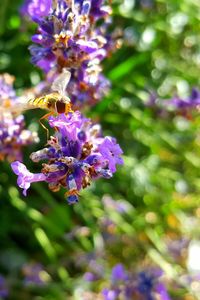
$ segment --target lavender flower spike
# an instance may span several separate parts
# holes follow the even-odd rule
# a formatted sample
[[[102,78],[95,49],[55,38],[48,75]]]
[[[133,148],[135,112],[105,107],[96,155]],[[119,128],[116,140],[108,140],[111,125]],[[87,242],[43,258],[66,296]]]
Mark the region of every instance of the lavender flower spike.
[[[105,289],[101,292],[104,300],[110,300],[123,299],[130,300],[134,299],[149,300],[153,300],[157,299],[164,300],[170,300],[170,297],[164,284],[161,279],[162,270],[155,268],[150,269],[150,268],[145,269],[139,273],[135,272],[126,272],[122,264],[117,264],[112,270],[110,288]]]
[[[34,142],[38,142],[38,138],[36,132],[32,132],[26,129],[25,128],[25,124],[23,115],[16,116],[10,109],[17,104],[18,100],[12,85],[13,85],[14,78],[8,74],[2,74],[0,77],[0,160],[6,159],[10,161],[18,160],[22,160],[22,148]]]
[[[7,284],[5,279],[1,274],[0,277],[0,298],[3,299],[7,298],[9,294],[9,292]]]
[[[22,269],[22,270],[24,277],[24,285],[27,286],[33,285],[34,286],[44,286],[50,278],[47,272],[45,271],[43,266],[39,263],[31,263],[29,264],[25,264]]]
[[[105,0],[97,1],[89,0],[85,1],[45,0],[27,0],[21,10],[22,14],[33,20],[38,26],[37,33],[32,36],[32,40],[34,44],[29,47],[31,55],[31,62],[46,73],[46,78],[50,87],[56,76],[61,72],[63,68],[68,68],[72,76],[67,91],[72,103],[79,108],[86,104],[93,105],[97,103],[107,92],[110,86],[109,82],[102,74],[101,62],[113,51],[118,48],[118,37],[115,33],[109,34],[107,29],[110,23],[111,8],[105,4]]]
[[[90,120],[83,117],[79,111],[67,115],[61,114],[55,117],[50,117],[49,120],[50,126],[58,128],[56,134],[49,139],[48,146],[38,151],[31,154],[31,159],[36,163],[45,160],[46,162],[42,164],[41,174],[31,174],[22,163],[16,162],[12,164],[13,171],[18,175],[18,185],[24,189],[24,195],[32,182],[41,181],[46,181],[49,185],[49,189],[55,192],[63,187],[67,190],[66,194],[68,203],[73,204],[78,202],[78,196],[81,189],[85,188],[91,184],[91,181],[101,177],[110,178],[116,170],[116,164],[120,164],[123,162],[120,156],[122,154],[122,150],[113,138],[102,136],[100,126],[96,124],[92,124]]]
[[[110,22],[111,7],[104,4],[105,0],[94,1],[90,0],[49,0],[45,1],[31,0],[26,0],[24,14],[29,16],[38,26],[37,33],[32,37],[33,45],[29,48],[32,56],[31,61],[46,73],[47,84],[45,93],[52,88],[52,83],[56,81],[63,69],[67,69],[71,76],[67,89],[67,94],[71,102],[74,113],[62,114],[49,118],[49,123],[52,128],[56,128],[57,132],[48,141],[48,146],[31,154],[30,158],[36,163],[43,162],[40,174],[32,174],[22,165],[18,161],[11,165],[18,176],[18,185],[24,189],[25,194],[31,183],[37,181],[44,181],[48,182],[49,189],[55,192],[62,187],[66,189],[66,197],[69,204],[77,203],[80,190],[90,185],[92,181],[101,177],[108,179],[115,173],[117,164],[124,164],[121,156],[123,152],[113,137],[102,137],[100,126],[92,124],[90,120],[83,117],[78,110],[86,103],[92,105],[99,101],[108,89],[110,83],[102,75],[101,61],[117,47],[117,42],[106,32]]]

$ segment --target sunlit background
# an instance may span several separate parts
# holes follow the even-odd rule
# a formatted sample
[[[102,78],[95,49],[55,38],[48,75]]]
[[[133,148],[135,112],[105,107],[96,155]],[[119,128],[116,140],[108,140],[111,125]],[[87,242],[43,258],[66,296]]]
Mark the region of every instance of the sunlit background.
[[[193,0],[174,1],[154,0],[113,0],[113,20],[111,30],[118,28],[122,43],[121,47],[110,57],[104,61],[104,72],[112,84],[109,94],[96,106],[86,111],[86,115],[96,121],[101,121],[105,135],[115,136],[124,152],[124,166],[120,166],[112,179],[108,180],[101,179],[82,192],[79,203],[73,206],[68,206],[62,192],[54,194],[49,191],[46,184],[34,183],[27,198],[23,197],[16,184],[16,177],[12,172],[8,162],[1,162],[0,185],[0,296],[11,300],[36,299],[60,300],[69,299],[82,300],[104,299],[109,300],[126,298],[104,298],[102,292],[105,288],[112,289],[111,269],[118,264],[122,264],[127,272],[136,276],[140,272],[158,268],[163,271],[162,278],[170,298],[147,298],[141,295],[133,299],[142,300],[156,299],[161,300],[200,300],[200,171],[200,120],[198,108],[191,107],[187,111],[166,109],[167,101],[178,95],[183,99],[190,97],[193,88],[200,88],[200,2]],[[31,37],[36,28],[33,23],[22,20],[18,10],[23,1],[0,0],[0,73],[8,72],[16,77],[15,86],[19,95],[23,89],[39,84],[43,74],[30,63],[28,47],[31,43]],[[25,117],[30,129],[38,130],[42,146],[46,134],[38,122],[43,111],[26,112]],[[30,153],[41,147],[35,145],[25,148],[24,159],[31,170],[37,171],[34,163],[29,160]],[[158,100],[150,103],[150,95]]]

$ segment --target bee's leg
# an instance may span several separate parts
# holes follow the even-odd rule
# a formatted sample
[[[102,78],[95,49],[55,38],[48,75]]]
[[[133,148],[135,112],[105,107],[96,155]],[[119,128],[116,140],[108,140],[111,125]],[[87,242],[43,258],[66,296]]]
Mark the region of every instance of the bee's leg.
[[[50,112],[46,114],[40,118],[39,122],[42,127],[46,130],[47,134],[47,141],[49,138],[49,131],[47,127],[41,122],[43,119],[46,119],[54,113]]]

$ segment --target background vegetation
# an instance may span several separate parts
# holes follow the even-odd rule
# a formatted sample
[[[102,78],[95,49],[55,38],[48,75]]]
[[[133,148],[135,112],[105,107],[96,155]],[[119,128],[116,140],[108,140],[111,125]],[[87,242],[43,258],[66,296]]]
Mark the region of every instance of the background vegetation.
[[[171,298],[175,300],[187,300],[200,299],[200,285],[198,279],[194,285],[194,265],[190,254],[192,246],[199,249],[200,221],[199,197],[200,187],[199,171],[200,165],[200,141],[199,128],[200,120],[198,111],[190,111],[189,118],[174,112],[166,115],[159,114],[157,109],[145,105],[149,91],[157,92],[160,98],[172,98],[176,93],[183,97],[187,97],[194,86],[199,87],[200,47],[200,5],[198,1],[192,0],[175,1],[151,0],[115,0],[113,4],[113,27],[120,27],[124,33],[124,44],[113,56],[106,60],[104,65],[105,75],[112,81],[112,87],[108,96],[86,114],[96,120],[101,120],[104,132],[116,137],[124,152],[124,166],[119,168],[113,179],[98,181],[81,194],[80,202],[73,206],[67,206],[62,193],[52,194],[45,184],[33,184],[27,199],[22,196],[16,185],[16,178],[7,162],[0,163],[0,269],[9,290],[8,299],[57,299],[96,299],[93,293],[98,293],[107,285],[111,268],[118,263],[123,263],[129,270],[154,265],[163,268]],[[30,62],[29,48],[31,35],[35,30],[34,25],[22,21],[19,14],[20,1],[2,0],[0,11],[0,73],[7,72],[16,76],[15,86],[19,94],[23,88],[36,85],[40,80],[41,74]],[[35,114],[28,112],[25,116],[30,128],[38,129],[42,145],[45,133],[36,120],[44,113],[39,111]],[[93,283],[88,282],[83,274],[89,271],[94,273],[103,272],[103,279]],[[37,145],[26,149],[24,156],[32,171],[35,167],[28,157]],[[35,284],[26,285],[26,277],[37,273]],[[196,271],[200,273],[199,259],[193,255],[196,265]],[[38,273],[33,271],[33,267],[41,269]]]

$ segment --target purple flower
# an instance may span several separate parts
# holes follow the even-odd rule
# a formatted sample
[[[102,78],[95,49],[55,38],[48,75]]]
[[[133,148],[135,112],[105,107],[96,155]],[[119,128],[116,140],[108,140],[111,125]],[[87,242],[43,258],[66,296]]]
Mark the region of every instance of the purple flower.
[[[86,104],[94,105],[108,92],[110,85],[109,81],[101,74],[102,70],[101,65],[102,60],[118,47],[117,36],[114,32],[113,35],[107,33],[107,28],[110,22],[111,7],[104,5],[105,0],[97,1],[64,1],[66,0],[51,1],[27,0],[21,10],[22,14],[28,16],[38,24],[37,34],[33,35],[32,40],[35,44],[29,47],[31,54],[31,62],[43,70],[47,75],[47,79],[50,87],[55,77],[60,73],[63,68],[68,68],[72,75],[67,91],[70,98],[75,107],[79,108]]]
[[[119,292],[117,290],[113,290],[105,289],[102,291],[102,294],[104,298],[104,300],[115,300],[118,298]]]
[[[112,197],[108,195],[104,195],[102,199],[102,201],[104,205],[105,209],[111,209],[116,211],[122,214],[128,212],[131,208],[130,204],[128,202],[121,200],[117,201],[113,199],[112,198]]]
[[[50,126],[58,128],[55,136],[50,138],[48,142],[48,146],[38,151],[31,154],[31,159],[37,163],[43,160],[47,160],[42,165],[41,173],[37,174],[34,174],[28,171],[24,165],[18,162],[12,163],[12,169],[18,176],[18,185],[25,190],[23,192],[26,196],[26,192],[32,182],[43,181],[48,182],[50,190],[57,191],[63,186],[67,191],[67,200],[70,205],[78,202],[78,198],[79,192],[82,188],[86,188],[92,181],[100,177],[110,178],[117,169],[112,167],[112,166],[122,162],[121,161],[119,156],[122,151],[114,139],[102,136],[100,126],[96,124],[92,124],[90,120],[83,117],[79,111],[67,115],[61,114],[55,117],[50,117],[49,120]],[[107,157],[106,158],[101,153],[100,148],[102,149],[105,140],[112,140],[112,148],[117,156],[112,158],[112,164],[109,164]]]
[[[111,279],[113,282],[122,281],[127,279],[127,275],[125,271],[124,266],[121,264],[119,264],[115,266],[112,270]]]
[[[166,104],[170,107],[172,107],[172,109],[184,109],[188,107],[189,106],[193,105],[193,104],[185,99],[182,99],[176,96],[176,97],[173,98],[169,100],[165,101],[165,105]]]
[[[43,6],[43,2],[34,0],[27,5],[27,12],[39,26],[38,37],[34,35],[34,41],[44,47],[44,53],[42,50],[37,53],[31,50],[33,57],[32,61],[37,63],[41,60],[50,60],[46,53],[51,53],[54,58],[54,66],[59,67],[64,67],[64,66],[72,68],[81,66],[83,62],[89,62],[91,57],[87,55],[93,54],[100,49],[104,47],[107,41],[102,35],[101,31],[95,29],[92,19],[92,14],[90,11],[91,8],[90,1],[86,2],[79,2],[74,5],[72,3],[62,0],[58,0],[55,10],[51,6],[51,1],[47,1],[46,7]],[[89,29],[93,26],[93,32]]]
[[[27,16],[32,17],[30,18],[39,17],[43,17],[48,15],[50,11],[52,5],[52,1],[50,0],[26,0],[22,7],[21,8],[21,14]]]
[[[3,298],[7,298],[9,294],[9,292],[6,282],[5,278],[1,275],[0,276],[0,297]]]
[[[157,293],[160,297],[159,299],[162,300],[168,300],[172,299],[170,298],[165,286],[163,283],[159,282],[156,286],[155,289]]]
[[[57,191],[62,187],[67,190],[66,194],[68,203],[73,204],[78,202],[79,191],[91,184],[92,180],[102,177],[111,178],[116,169],[116,164],[123,164],[121,156],[122,151],[114,138],[102,136],[100,126],[92,124],[90,120],[83,117],[76,109],[86,104],[93,105],[105,94],[109,86],[109,81],[102,76],[101,62],[116,46],[111,36],[107,32],[107,28],[110,22],[109,18],[111,11],[110,7],[104,5],[104,0],[97,1],[89,0],[85,1],[79,0],[67,1],[63,0],[47,1],[45,7],[43,1],[30,0],[25,3],[25,11],[38,26],[37,34],[32,37],[34,44],[29,48],[32,56],[31,61],[45,72],[47,81],[45,94],[49,90],[64,68],[70,72],[71,76],[66,92],[72,103],[72,108],[77,112],[66,115],[60,114],[55,117],[49,117],[50,126],[57,129],[57,133],[48,142],[48,146],[31,154],[31,159],[37,163],[45,159],[39,174],[33,174],[18,162],[11,165],[18,178],[18,185],[22,188],[25,195],[32,182],[41,181],[47,181],[50,190]]]
[[[88,41],[80,40],[76,42],[76,45],[78,45],[82,51],[83,51],[90,54],[91,53],[97,50],[98,48],[98,47],[97,43],[93,41]]]
[[[146,295],[150,295],[152,291],[154,286],[154,282],[155,278],[151,271],[147,270],[146,272],[146,270],[141,272],[138,275],[138,284],[137,288],[139,292],[140,293]]]
[[[187,249],[190,242],[190,240],[189,239],[184,237],[185,238],[175,239],[169,239],[167,242],[167,248],[169,252],[169,255],[173,257],[176,261],[182,260],[182,256],[185,250]]]
[[[78,111],[74,113],[70,113],[66,116],[65,114],[62,114],[58,117],[53,117],[53,116],[49,118],[49,123],[51,127],[58,127],[63,137],[66,138],[71,141],[75,141],[77,138],[77,130],[80,129],[84,122],[87,122],[87,119],[83,118],[80,113]]]
[[[24,265],[22,271],[24,275],[24,284],[27,285],[31,285],[42,286],[46,284],[49,279],[49,276],[44,269],[44,268],[41,264],[37,263],[33,263],[35,264],[28,264]]]
[[[84,279],[89,282],[92,282],[98,280],[99,278],[97,275],[91,272],[86,272],[84,275]]]
[[[22,148],[25,146],[38,141],[37,133],[25,129],[25,124],[23,115],[16,116],[13,111],[16,109],[12,110],[18,102],[18,98],[17,98],[14,90],[12,85],[13,85],[14,78],[8,74],[2,74],[0,77],[0,160],[6,159],[10,161],[17,160],[22,160]]]
[[[192,117],[188,114],[192,111],[190,110],[193,109],[197,108],[200,104],[200,92],[197,88],[193,88],[190,96],[183,99],[178,96],[174,96],[172,99],[160,100],[155,93],[151,93],[149,99],[149,100],[146,105],[146,106],[150,107],[156,112],[158,116],[167,118],[170,114],[175,113],[181,114],[182,116],[187,118],[189,119]]]
[[[23,195],[26,196],[27,194],[27,190],[32,182],[44,181],[46,178],[46,176],[45,175],[41,173],[37,174],[34,174],[28,171],[25,165],[17,161],[16,161],[12,163],[11,164],[12,169],[17,176],[18,174],[18,178],[17,183],[19,187],[23,189]]]
[[[154,294],[158,295],[163,297],[160,299],[166,300],[170,300],[170,299],[165,286],[162,282],[161,279],[162,274],[163,276],[163,272],[161,269],[155,268],[147,268],[137,274],[135,277],[136,282],[135,283],[135,288],[132,293],[139,293],[140,295],[145,297],[145,299],[150,300],[154,300]],[[163,296],[167,297],[168,295],[168,298],[163,298],[165,297]]]
[[[10,101],[14,100],[16,98],[16,94],[13,88],[14,77],[6,73],[0,75],[0,101],[2,102],[2,106],[8,106],[10,105]]]
[[[102,143],[99,147],[99,150],[104,159],[108,160],[108,163],[110,171],[113,173],[116,171],[116,164],[123,164],[123,160],[120,156],[123,152],[118,144],[117,144],[115,139],[114,138],[106,137]]]
[[[129,300],[134,299],[138,299],[153,300],[158,297],[161,300],[171,300],[167,292],[166,288],[164,284],[161,280],[162,271],[159,269],[151,268],[145,269],[139,273],[134,271],[126,272],[122,264],[118,264],[112,269],[111,280],[110,288],[107,288],[102,291],[105,300],[118,299],[119,295],[123,299]]]
[[[200,105],[200,91],[198,89],[194,88],[193,88],[190,96],[184,99],[178,98],[180,97],[175,97],[168,101],[168,104],[172,106],[175,109],[184,109],[196,107],[199,105]]]

